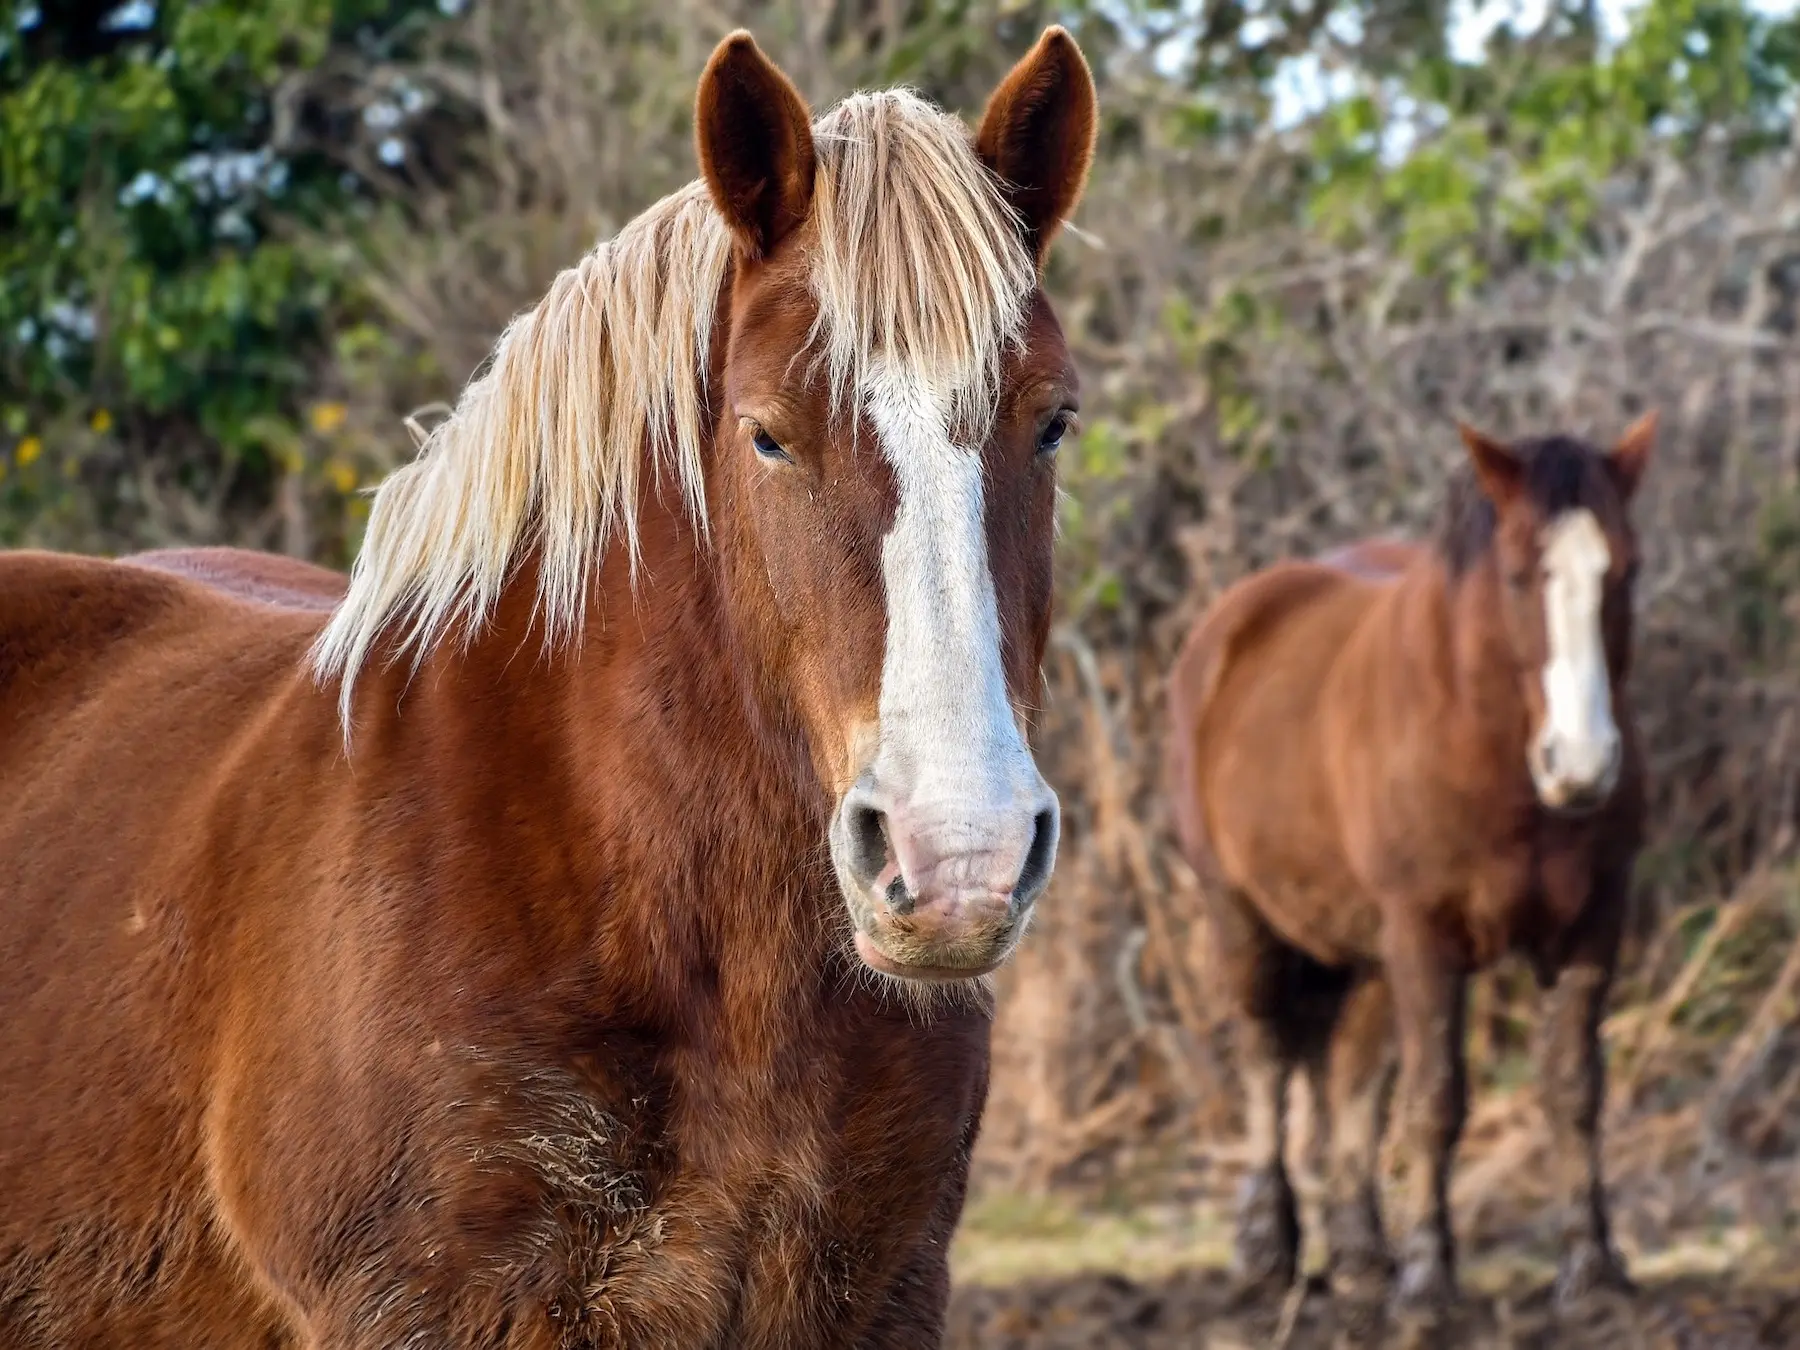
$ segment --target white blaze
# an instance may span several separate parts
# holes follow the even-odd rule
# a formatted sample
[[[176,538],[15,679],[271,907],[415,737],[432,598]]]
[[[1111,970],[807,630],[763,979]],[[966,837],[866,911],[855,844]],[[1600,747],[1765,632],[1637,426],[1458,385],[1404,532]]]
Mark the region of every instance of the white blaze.
[[[1617,767],[1619,736],[1612,711],[1610,682],[1601,623],[1604,579],[1611,560],[1606,535],[1592,512],[1581,508],[1560,514],[1544,528],[1541,553],[1544,569],[1544,608],[1549,654],[1541,677],[1547,712],[1535,763],[1540,792],[1551,805],[1558,804],[1572,792],[1611,786],[1604,781]]]
[[[1001,634],[985,529],[982,457],[977,450],[953,443],[949,428],[951,399],[918,377],[890,367],[877,371],[868,386],[866,409],[899,488],[896,516],[881,548],[887,608],[887,635],[879,700],[879,750],[872,771],[883,797],[905,808],[914,826],[933,835],[933,853],[1016,847],[1020,863],[1031,836],[1028,822],[1055,803],[1026,746],[1009,697],[1002,661]]]

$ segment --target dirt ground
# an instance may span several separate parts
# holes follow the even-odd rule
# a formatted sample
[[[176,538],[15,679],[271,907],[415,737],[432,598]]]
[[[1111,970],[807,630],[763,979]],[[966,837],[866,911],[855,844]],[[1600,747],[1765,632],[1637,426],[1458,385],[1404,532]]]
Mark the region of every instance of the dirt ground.
[[[1657,1167],[1620,1138],[1620,1176],[1612,1187],[1614,1236],[1640,1290],[1632,1300],[1600,1296],[1575,1312],[1558,1314],[1549,1297],[1560,1245],[1540,1184],[1543,1156],[1523,1131],[1490,1141],[1460,1174],[1457,1207],[1462,1297],[1448,1320],[1431,1329],[1358,1319],[1322,1286],[1325,1260],[1315,1200],[1303,1200],[1304,1268],[1314,1274],[1304,1290],[1284,1302],[1242,1306],[1234,1297],[1229,1275],[1235,1167],[1217,1157],[1159,1200],[1087,1206],[1067,1198],[995,1192],[974,1199],[952,1250],[953,1296],[946,1350],[1388,1350],[1800,1350],[1800,1162],[1696,1168],[1665,1150]]]
[[[1534,1350],[1540,1347],[1595,1347],[1599,1350],[1800,1350],[1800,1289],[1736,1283],[1729,1274],[1646,1283],[1632,1302],[1598,1302],[1578,1316],[1557,1317],[1542,1286],[1507,1294],[1466,1296],[1456,1316],[1432,1332],[1390,1326],[1360,1331],[1347,1327],[1327,1294],[1318,1289],[1284,1307],[1234,1308],[1226,1274],[1218,1269],[1194,1269],[1140,1282],[1115,1274],[1087,1274],[1005,1287],[966,1286],[953,1299],[946,1350],[1072,1350],[1113,1346],[1126,1350],[1218,1350],[1333,1350],[1351,1346],[1442,1347],[1446,1350]]]
[[[1324,1252],[1317,1180],[1297,1172],[1309,1285],[1283,1303],[1241,1306],[1229,1281],[1235,1196],[1244,1162],[1228,1145],[1202,1147],[1156,1174],[1156,1185],[1106,1198],[990,1187],[973,1196],[952,1250],[953,1296],[945,1350],[1376,1350],[1800,1350],[1800,1157],[1757,1159],[1712,1153],[1696,1145],[1691,1121],[1618,1122],[1607,1136],[1613,1238],[1639,1287],[1634,1299],[1596,1298],[1576,1312],[1558,1314],[1549,1297],[1560,1246],[1549,1182],[1554,1172],[1540,1120],[1504,1095],[1478,1099],[1453,1191],[1462,1296],[1452,1315],[1436,1328],[1362,1324],[1323,1287]],[[1400,1195],[1389,1192],[1386,1208],[1396,1214]]]

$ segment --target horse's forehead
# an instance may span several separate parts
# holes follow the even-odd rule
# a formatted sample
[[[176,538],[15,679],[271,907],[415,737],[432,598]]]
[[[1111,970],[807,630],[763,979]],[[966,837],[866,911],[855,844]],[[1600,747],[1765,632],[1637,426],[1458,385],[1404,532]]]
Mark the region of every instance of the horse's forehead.
[[[1050,387],[1058,389],[1073,400],[1079,389],[1078,373],[1058,318],[1046,294],[1039,287],[1027,300],[1026,320],[1021,340],[1009,348],[1002,363],[1002,377],[1007,393],[1013,397]]]
[[[1554,575],[1593,576],[1604,573],[1610,564],[1612,549],[1606,532],[1595,512],[1587,507],[1578,507],[1558,513],[1542,527],[1539,535],[1545,568]]]
[[[813,348],[820,309],[808,287],[802,258],[779,256],[747,273],[734,296],[733,341],[727,356],[727,381],[734,386],[753,384],[764,390],[780,389],[792,396],[811,394],[824,398],[829,392]],[[1020,340],[1007,344],[999,362],[996,411],[1004,416],[1019,399],[1053,386],[1073,398],[1080,382],[1067,343],[1049,299],[1038,289],[1027,301],[1026,320]],[[928,372],[896,368],[890,384],[908,389],[909,395],[930,400],[943,384]]]
[[[783,371],[794,354],[806,345],[819,311],[808,285],[802,258],[779,256],[765,263],[745,266],[733,294],[733,327],[740,340],[732,343],[730,359],[757,365],[771,363]]]

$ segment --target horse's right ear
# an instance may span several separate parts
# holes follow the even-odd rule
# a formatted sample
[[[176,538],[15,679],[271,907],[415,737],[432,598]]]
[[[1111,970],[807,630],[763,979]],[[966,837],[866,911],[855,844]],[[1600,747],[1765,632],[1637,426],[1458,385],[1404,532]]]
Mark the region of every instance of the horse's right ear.
[[[1524,466],[1518,456],[1506,445],[1459,421],[1456,426],[1470,456],[1483,492],[1496,507],[1505,507],[1518,495],[1524,484]]]
[[[809,107],[786,76],[765,56],[747,31],[739,30],[726,37],[714,51],[700,79],[696,101],[696,136],[699,165],[711,196],[742,251],[751,258],[764,257],[808,217],[812,204],[816,164]]]

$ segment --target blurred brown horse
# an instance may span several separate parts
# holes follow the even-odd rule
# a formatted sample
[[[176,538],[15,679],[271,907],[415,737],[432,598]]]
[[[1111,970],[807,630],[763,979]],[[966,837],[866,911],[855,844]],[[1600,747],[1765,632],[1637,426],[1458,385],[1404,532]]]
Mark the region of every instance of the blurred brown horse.
[[[1238,1012],[1247,1116],[1256,1167],[1241,1196],[1236,1259],[1248,1286],[1285,1285],[1295,1276],[1300,1229],[1282,1147],[1288,1078],[1302,1068],[1313,1092],[1334,1286],[1356,1298],[1379,1297],[1393,1273],[1377,1207],[1376,1170],[1399,1027],[1402,1117],[1412,1177],[1397,1288],[1401,1307],[1439,1307],[1455,1292],[1448,1182],[1467,1100],[1462,1040],[1468,975],[1519,950],[1551,993],[1541,1033],[1540,1087],[1566,1189],[1566,1243],[1558,1283],[1563,1298],[1627,1281],[1610,1241],[1597,1134],[1603,1091],[1598,1026],[1614,967],[1644,812],[1643,763],[1623,690],[1629,666],[1636,544],[1627,509],[1653,444],[1654,418],[1646,415],[1607,453],[1560,435],[1506,445],[1464,428],[1471,464],[1453,480],[1437,538],[1425,546],[1373,540],[1312,562],[1282,563],[1231,587],[1187,640],[1173,674],[1171,782],[1181,846],[1201,878],[1216,941],[1217,972]]]
[[[144,1350],[511,1350],[935,1345],[942,1334],[949,1249],[988,1079],[990,996],[980,977],[1009,954],[1052,870],[1059,812],[1024,740],[1050,617],[1056,448],[1072,419],[1076,377],[1038,271],[1086,176],[1096,123],[1092,80],[1074,42],[1052,28],[992,96],[978,133],[904,92],[854,95],[818,121],[745,33],[725,40],[703,74],[696,107],[701,176],[591,252],[510,328],[419,459],[381,487],[354,577],[228,551],[165,552],[121,563],[35,553],[0,558],[0,1337],[7,1350],[116,1346]]]

